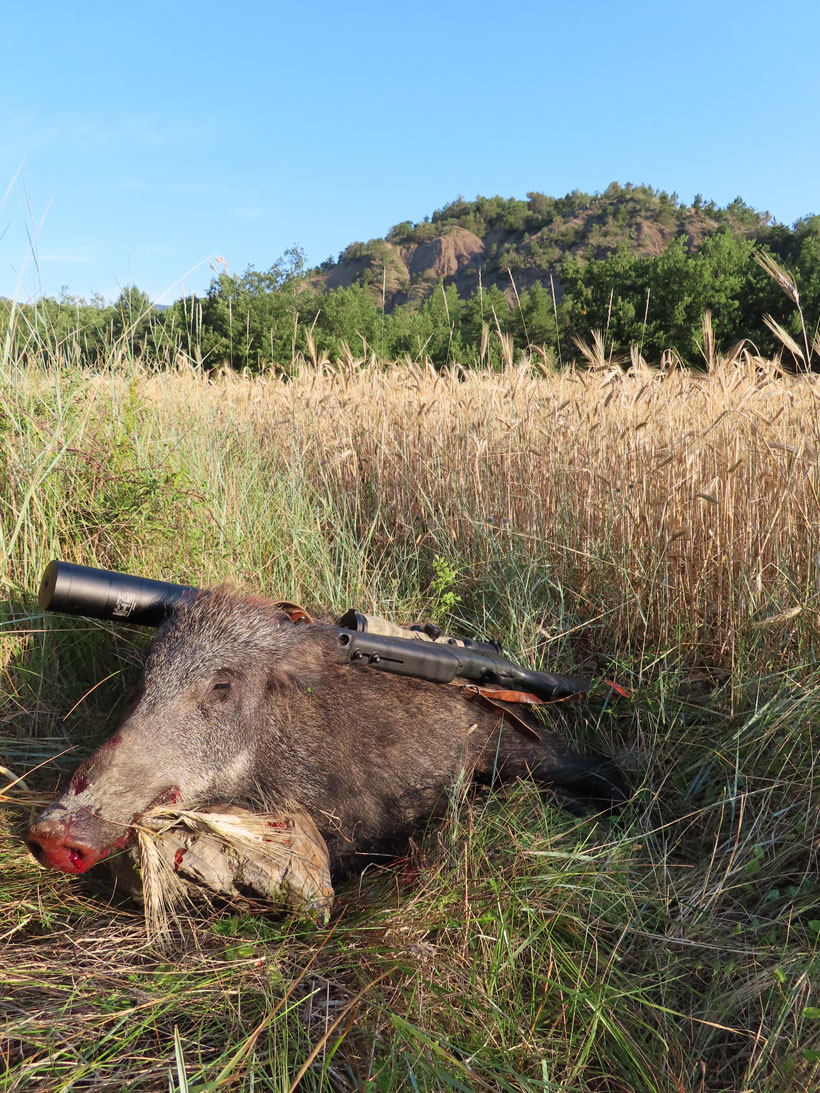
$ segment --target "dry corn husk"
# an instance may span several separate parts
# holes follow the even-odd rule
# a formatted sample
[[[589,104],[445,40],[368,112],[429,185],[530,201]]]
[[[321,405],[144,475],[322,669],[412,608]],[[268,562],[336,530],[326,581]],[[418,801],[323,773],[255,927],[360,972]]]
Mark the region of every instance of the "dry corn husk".
[[[140,817],[136,841],[129,851],[112,860],[111,866],[118,884],[144,903],[149,934],[158,939],[167,936],[175,907],[199,893],[216,894],[226,898],[248,897],[290,908],[323,924],[328,922],[333,895],[327,847],[311,818],[303,812],[293,811],[259,814],[232,805],[210,804],[206,811],[159,805]]]

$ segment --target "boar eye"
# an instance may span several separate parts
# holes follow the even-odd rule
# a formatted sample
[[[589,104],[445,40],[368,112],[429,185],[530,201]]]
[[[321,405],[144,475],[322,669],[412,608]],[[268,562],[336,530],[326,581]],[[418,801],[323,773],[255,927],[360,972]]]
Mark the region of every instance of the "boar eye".
[[[223,698],[230,692],[232,685],[232,680],[223,676],[213,682],[210,689],[210,693],[216,697]]]

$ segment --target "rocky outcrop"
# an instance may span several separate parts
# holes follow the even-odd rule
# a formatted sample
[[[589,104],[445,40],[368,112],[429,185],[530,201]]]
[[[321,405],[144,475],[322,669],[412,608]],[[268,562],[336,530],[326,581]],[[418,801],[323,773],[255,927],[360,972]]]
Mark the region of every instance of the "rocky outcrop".
[[[442,235],[427,242],[400,247],[400,252],[411,279],[428,273],[433,280],[452,278],[467,265],[477,266],[481,265],[485,252],[484,242],[471,232],[461,228],[455,228]]]

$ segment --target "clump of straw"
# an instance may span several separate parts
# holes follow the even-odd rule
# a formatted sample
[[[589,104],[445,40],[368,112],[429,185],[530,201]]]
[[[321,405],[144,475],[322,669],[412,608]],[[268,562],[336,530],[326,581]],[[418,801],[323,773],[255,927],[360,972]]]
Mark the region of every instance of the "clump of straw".
[[[328,921],[333,894],[327,848],[311,817],[300,811],[257,814],[230,804],[211,803],[204,809],[158,806],[145,813],[137,827],[137,839],[130,851],[111,862],[118,882],[144,903],[148,933],[156,941],[168,940],[180,904],[216,894],[228,899],[250,898],[293,909],[324,924]]]

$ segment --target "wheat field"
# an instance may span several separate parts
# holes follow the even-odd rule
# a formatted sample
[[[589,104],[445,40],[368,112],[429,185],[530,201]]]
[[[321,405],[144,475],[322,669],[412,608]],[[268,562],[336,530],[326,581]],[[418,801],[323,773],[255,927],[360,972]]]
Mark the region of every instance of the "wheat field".
[[[814,728],[819,710],[820,377],[796,376],[745,351],[704,371],[579,365],[559,372],[526,355],[500,372],[369,361],[293,364],[289,376],[202,372],[185,361],[168,370],[116,355],[95,371],[52,359],[6,360],[0,386],[0,555],[6,600],[0,635],[0,758],[5,774],[0,931],[7,949],[0,984],[6,1063],[2,1089],[480,1089],[718,1093],[813,1090],[820,1079],[818,808]],[[229,910],[190,926],[192,945],[172,958],[152,952],[138,912],[68,878],[45,875],[29,860],[17,834],[29,803],[46,798],[57,775],[112,730],[138,669],[144,638],[130,630],[39,615],[34,599],[42,568],[52,557],[199,585],[225,581],[338,613],[352,606],[403,622],[429,617],[455,632],[500,639],[512,656],[534,667],[616,679],[632,696],[616,702],[603,686],[584,707],[555,714],[561,733],[619,758],[636,792],[633,804],[614,822],[584,824],[550,807],[527,785],[500,798],[455,789],[450,816],[407,861],[344,888],[327,935]]]
[[[820,386],[813,377],[786,376],[776,364],[748,356],[708,373],[616,369],[540,371],[528,360],[501,373],[457,369],[440,373],[408,363],[382,367],[354,362],[341,368],[301,366],[289,379],[196,372],[89,375],[71,391],[71,423],[40,418],[26,457],[42,469],[62,443],[66,448],[49,474],[65,491],[62,508],[72,527],[52,529],[38,493],[9,497],[10,523],[32,520],[20,535],[60,535],[74,560],[146,566],[139,536],[120,534],[130,512],[161,511],[171,495],[170,542],[191,515],[202,547],[163,561],[163,573],[196,575],[200,581],[236,578],[269,587],[274,578],[308,601],[329,593],[335,608],[353,591],[374,603],[385,595],[370,547],[422,556],[437,552],[453,556],[463,594],[474,594],[502,556],[537,557],[549,566],[542,579],[562,588],[578,615],[574,634],[598,630],[612,654],[679,643],[713,664],[734,669],[747,626],[810,641],[818,619],[818,471]],[[293,516],[316,547],[359,551],[325,588],[311,566],[301,571],[291,552]],[[76,542],[75,490],[87,525]],[[15,580],[13,552],[6,579]]]

